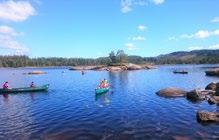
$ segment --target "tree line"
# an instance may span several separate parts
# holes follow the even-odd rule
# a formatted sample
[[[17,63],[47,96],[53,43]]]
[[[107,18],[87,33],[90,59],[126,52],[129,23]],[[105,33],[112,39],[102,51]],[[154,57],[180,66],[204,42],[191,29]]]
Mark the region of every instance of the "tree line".
[[[212,56],[207,55],[203,55],[192,57],[184,58],[186,57],[172,57],[168,56],[150,57],[132,56],[128,56],[123,50],[118,50],[116,53],[113,51],[109,53],[109,56],[105,57],[95,58],[97,59],[81,58],[60,58],[54,57],[46,58],[42,57],[38,58],[31,58],[27,56],[23,55],[24,56],[0,56],[0,67],[39,67],[60,66],[70,66],[89,65],[111,65],[125,63],[143,64],[147,63],[160,64],[214,64],[219,63],[219,56],[212,55]]]

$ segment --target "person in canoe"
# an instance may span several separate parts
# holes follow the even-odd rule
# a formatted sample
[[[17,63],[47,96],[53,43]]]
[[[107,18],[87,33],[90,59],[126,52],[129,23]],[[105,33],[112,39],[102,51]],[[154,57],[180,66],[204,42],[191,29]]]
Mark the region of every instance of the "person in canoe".
[[[101,80],[99,87],[100,88],[105,88],[109,87],[109,84],[107,80],[105,79],[103,80]]]
[[[6,81],[3,85],[3,89],[9,89],[9,83]]]
[[[31,82],[30,87],[32,88],[36,87],[35,86],[34,82]]]

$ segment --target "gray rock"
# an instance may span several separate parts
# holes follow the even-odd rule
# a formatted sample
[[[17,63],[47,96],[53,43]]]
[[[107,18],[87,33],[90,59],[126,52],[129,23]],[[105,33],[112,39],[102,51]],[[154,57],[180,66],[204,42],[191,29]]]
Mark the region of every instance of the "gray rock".
[[[196,117],[197,115],[197,120],[201,122],[219,122],[219,114],[216,112],[210,112],[204,111],[201,111],[197,112],[197,113]]]
[[[186,91],[185,91],[181,89],[170,87],[171,88],[166,88],[161,90],[156,93],[157,95],[163,97],[168,97],[166,98],[171,97],[184,97],[186,95]]]
[[[217,83],[216,86],[216,91],[215,95],[218,96],[219,96],[219,83]]]
[[[188,91],[186,95],[187,99],[188,99],[192,101],[198,101],[205,100],[207,95],[211,95],[214,93],[210,90],[204,90],[200,89],[197,89],[193,90],[189,92]]]
[[[219,68],[214,68],[216,69],[213,69],[206,71],[206,75],[209,76],[219,76]]]
[[[208,101],[209,104],[219,104],[219,96],[213,96],[209,98]]]
[[[215,82],[211,82],[213,83],[208,84],[205,89],[207,90],[211,90],[216,91],[217,85],[217,83]]]
[[[125,67],[127,67],[127,70],[138,70],[142,69],[142,67],[138,65],[134,64],[130,64],[132,63],[129,64]]]

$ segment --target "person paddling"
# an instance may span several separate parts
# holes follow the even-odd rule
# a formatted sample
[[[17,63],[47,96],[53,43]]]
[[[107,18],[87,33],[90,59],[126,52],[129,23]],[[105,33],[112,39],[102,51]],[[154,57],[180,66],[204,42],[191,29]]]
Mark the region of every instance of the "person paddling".
[[[35,86],[34,82],[31,82],[30,87],[32,88],[36,87]]]
[[[101,88],[105,88],[109,87],[108,81],[105,79],[103,80],[101,80],[99,87]]]
[[[3,84],[3,89],[9,89],[9,85],[7,81]]]
[[[103,84],[104,89],[105,87],[106,89],[109,85],[107,80],[105,78],[103,81],[104,86]]]

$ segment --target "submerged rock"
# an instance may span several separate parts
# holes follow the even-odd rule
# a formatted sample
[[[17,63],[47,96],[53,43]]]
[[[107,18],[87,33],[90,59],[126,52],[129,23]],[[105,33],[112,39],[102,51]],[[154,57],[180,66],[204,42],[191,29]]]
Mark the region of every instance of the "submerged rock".
[[[177,88],[170,87],[172,88],[166,88],[161,90],[156,93],[158,96],[165,97],[184,97],[186,95],[186,91],[185,91],[181,89]]]
[[[196,113],[198,114],[195,116],[197,116],[197,120],[200,122],[219,122],[219,113],[215,112],[200,111]]]
[[[219,68],[214,68],[216,69],[212,69],[205,72],[207,76],[219,76]]]
[[[208,101],[209,104],[219,104],[219,96],[213,96],[209,98]]]

